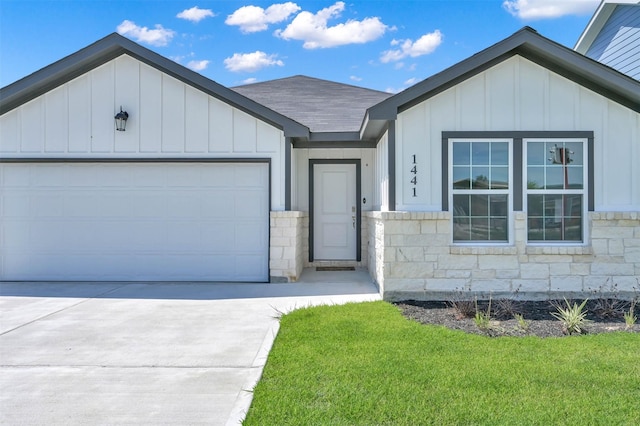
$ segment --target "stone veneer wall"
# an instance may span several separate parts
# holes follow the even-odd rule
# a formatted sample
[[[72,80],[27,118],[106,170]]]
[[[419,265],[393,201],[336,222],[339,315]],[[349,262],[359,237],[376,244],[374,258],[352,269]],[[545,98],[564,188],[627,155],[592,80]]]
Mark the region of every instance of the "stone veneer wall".
[[[272,211],[270,214],[270,257],[269,261],[270,277],[270,282],[294,282],[298,280],[302,272],[304,262],[303,259],[303,240],[304,224],[306,221],[308,227],[308,213],[299,211]]]
[[[526,213],[515,212],[515,244],[511,246],[468,246],[451,244],[451,221],[449,212],[367,212],[369,240],[369,270],[386,300],[416,299],[429,300],[445,300],[457,295],[505,297],[509,296],[534,299],[564,296],[586,297],[593,293],[610,290],[610,285],[615,283],[621,297],[632,297],[640,294],[640,212],[590,212],[588,219],[590,245],[582,246],[526,245]]]

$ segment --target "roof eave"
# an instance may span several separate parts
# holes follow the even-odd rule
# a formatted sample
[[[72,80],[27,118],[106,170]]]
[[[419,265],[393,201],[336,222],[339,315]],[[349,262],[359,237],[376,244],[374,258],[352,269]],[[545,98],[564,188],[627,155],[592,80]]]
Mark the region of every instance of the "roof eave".
[[[640,83],[633,79],[615,70],[571,50],[538,34],[533,29],[526,27],[510,37],[415,85],[368,109],[368,125],[377,120],[395,120],[398,113],[411,107],[515,55],[520,55],[557,73],[573,80],[640,113]]]
[[[113,33],[108,36],[10,85],[0,89],[0,116],[33,99],[99,66],[124,54],[128,55],[203,92],[282,129],[287,137],[308,137],[310,132],[307,127],[276,112],[177,63],[141,46],[117,33]]]

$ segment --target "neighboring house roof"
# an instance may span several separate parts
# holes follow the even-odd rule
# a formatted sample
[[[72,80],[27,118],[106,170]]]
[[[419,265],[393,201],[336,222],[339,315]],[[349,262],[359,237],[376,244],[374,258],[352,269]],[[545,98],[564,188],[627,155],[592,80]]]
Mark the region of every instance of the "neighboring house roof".
[[[366,109],[390,97],[389,93],[299,75],[291,77],[241,86],[232,88],[237,92],[309,127],[312,132],[317,133],[359,132]]]
[[[525,27],[502,41],[403,91],[368,109],[361,135],[367,137],[381,132],[387,120],[394,120],[398,113],[411,107],[466,80],[515,55],[519,55],[583,86],[593,91],[609,98],[635,111],[640,113],[640,82],[617,71],[540,35],[533,28]]]
[[[225,102],[253,116],[263,120],[283,130],[286,136],[305,138],[309,136],[309,129],[301,124],[203,76],[128,39],[116,33],[112,34],[79,51],[64,58],[18,81],[0,89],[0,114],[4,114],[37,97],[42,95],[67,82],[94,69],[99,66],[124,54],[128,55],[201,91]]]
[[[574,50],[596,60],[612,67],[636,79],[640,79],[640,0],[603,0],[575,45]]]

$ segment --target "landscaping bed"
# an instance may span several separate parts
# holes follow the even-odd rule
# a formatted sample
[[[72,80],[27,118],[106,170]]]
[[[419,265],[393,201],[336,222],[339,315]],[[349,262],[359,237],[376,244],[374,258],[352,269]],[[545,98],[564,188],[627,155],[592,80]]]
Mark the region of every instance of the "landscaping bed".
[[[469,333],[493,336],[522,336],[561,337],[569,334],[561,321],[552,315],[558,312],[558,307],[568,308],[565,300],[543,301],[517,301],[500,299],[491,301],[491,309],[489,313],[490,321],[479,326],[475,318],[476,313],[487,314],[489,307],[489,300],[476,301],[463,300],[443,302],[409,300],[396,303],[405,317],[423,324],[439,325]],[[593,299],[586,302],[584,309],[586,321],[582,330],[582,334],[595,334],[622,331],[640,333],[640,324],[628,325],[623,315],[630,312],[631,302],[615,299]],[[581,301],[568,301],[571,307],[582,304]],[[521,315],[521,319],[517,321],[515,314]],[[639,309],[635,308],[636,318]]]

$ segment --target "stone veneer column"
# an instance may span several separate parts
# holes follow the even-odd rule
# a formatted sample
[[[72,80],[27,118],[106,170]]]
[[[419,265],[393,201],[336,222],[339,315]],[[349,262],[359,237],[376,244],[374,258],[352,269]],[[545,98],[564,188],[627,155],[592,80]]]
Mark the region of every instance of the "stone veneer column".
[[[270,214],[270,257],[269,261],[270,277],[270,282],[294,282],[298,280],[303,270],[303,223],[308,217],[308,213],[299,211],[272,211]]]

